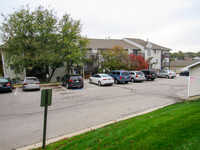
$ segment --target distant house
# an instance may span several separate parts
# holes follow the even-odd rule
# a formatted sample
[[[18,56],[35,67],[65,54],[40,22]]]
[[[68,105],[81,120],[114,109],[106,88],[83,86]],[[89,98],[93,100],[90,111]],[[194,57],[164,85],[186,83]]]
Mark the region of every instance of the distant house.
[[[185,68],[185,67],[190,65],[199,61],[200,60],[179,60],[175,61],[172,61],[170,64],[170,70],[171,70],[177,73],[178,74],[184,70],[184,69],[187,70],[187,68]]]
[[[192,64],[188,66],[187,67],[189,71],[189,75],[188,86],[188,97],[199,96],[200,96],[200,61],[197,62]]]

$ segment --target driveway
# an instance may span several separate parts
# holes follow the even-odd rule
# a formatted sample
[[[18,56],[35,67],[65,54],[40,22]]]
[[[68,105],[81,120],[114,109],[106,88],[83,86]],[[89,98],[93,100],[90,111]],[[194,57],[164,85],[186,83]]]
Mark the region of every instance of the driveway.
[[[93,84],[89,84],[87,80],[85,80],[85,86],[82,90],[78,89],[72,89],[68,90],[64,87],[59,86],[53,87],[48,87],[53,89],[53,95],[52,106],[48,107],[47,136],[47,140],[64,134],[70,133],[106,122],[114,120],[148,110],[181,101],[187,98],[187,77],[178,77],[174,79],[157,78],[155,81],[147,81],[140,83],[119,84],[111,86],[98,86]],[[7,150],[14,149],[42,141],[44,108],[40,108],[40,99],[41,91],[31,91],[23,92],[21,88],[17,88],[11,93],[0,93],[0,150]]]

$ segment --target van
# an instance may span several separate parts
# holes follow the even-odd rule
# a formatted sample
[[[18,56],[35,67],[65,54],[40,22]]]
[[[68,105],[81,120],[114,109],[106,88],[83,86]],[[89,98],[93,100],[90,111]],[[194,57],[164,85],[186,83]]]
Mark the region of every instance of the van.
[[[114,79],[114,83],[116,84],[121,83],[126,83],[126,85],[129,81],[130,82],[131,77],[129,72],[126,70],[114,70],[110,72],[112,73],[108,74]]]

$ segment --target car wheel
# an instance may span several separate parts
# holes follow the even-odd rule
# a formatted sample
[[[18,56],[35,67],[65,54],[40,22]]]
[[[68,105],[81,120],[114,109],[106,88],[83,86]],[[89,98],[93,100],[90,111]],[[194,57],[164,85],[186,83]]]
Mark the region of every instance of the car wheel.
[[[64,82],[63,81],[61,85],[64,86]]]
[[[99,80],[98,84],[100,87],[102,85],[100,81]]]
[[[117,79],[114,79],[114,83],[117,84],[118,84],[118,83]]]
[[[170,77],[166,75],[165,78],[169,78]]]
[[[128,84],[128,81],[125,81],[125,84]]]
[[[90,79],[89,78],[89,83],[92,84],[92,80]]]
[[[69,89],[70,88],[68,84],[66,84],[66,88]]]
[[[146,80],[149,81],[149,78],[146,77]]]
[[[131,82],[134,82],[134,78],[131,78]]]
[[[12,86],[9,91],[12,92]]]
[[[154,79],[151,79],[151,81],[154,81]]]

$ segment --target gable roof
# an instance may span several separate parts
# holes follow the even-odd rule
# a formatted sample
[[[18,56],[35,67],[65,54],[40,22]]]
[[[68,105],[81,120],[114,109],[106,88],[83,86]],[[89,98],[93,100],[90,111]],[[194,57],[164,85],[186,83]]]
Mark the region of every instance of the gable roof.
[[[170,64],[171,67],[185,67],[194,63],[198,62],[200,60],[179,60],[175,61],[171,61]]]
[[[200,64],[200,61],[197,62],[192,64],[188,66],[187,67],[187,68],[191,68]]]
[[[114,47],[115,46],[121,46],[125,49],[135,49],[139,50],[140,48],[126,42],[122,40],[114,39],[89,39],[88,38],[89,42],[88,48],[92,48],[105,49],[110,49]]]
[[[171,49],[158,45],[157,44],[146,41],[140,39],[134,38],[124,38],[126,39],[136,43],[143,46],[144,47],[145,47],[149,44],[147,43],[151,43],[152,45],[152,49],[165,50],[171,50]]]

